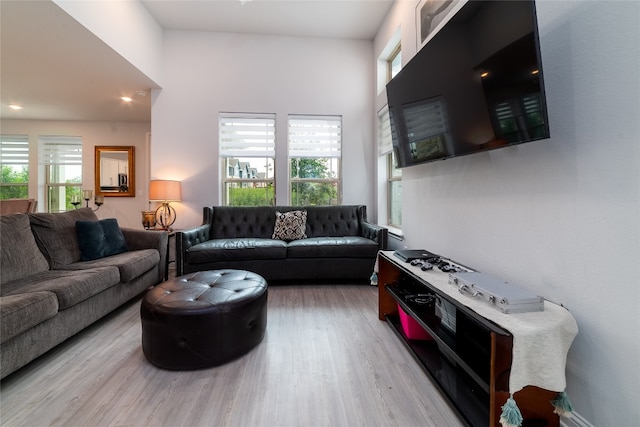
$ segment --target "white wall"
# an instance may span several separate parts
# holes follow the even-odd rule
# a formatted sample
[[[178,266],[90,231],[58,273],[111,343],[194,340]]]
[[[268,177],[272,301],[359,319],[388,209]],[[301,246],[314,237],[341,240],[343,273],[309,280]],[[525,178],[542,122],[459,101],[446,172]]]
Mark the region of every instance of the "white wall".
[[[105,202],[95,214],[100,218],[116,218],[120,226],[136,228],[142,228],[140,210],[148,210],[148,162],[147,135],[150,130],[150,122],[115,122],[60,121],[26,120],[7,120],[3,119],[0,124],[3,134],[11,134],[28,135],[30,143],[30,150],[37,154],[38,138],[42,135],[81,136],[83,141],[83,189],[90,189],[95,191],[95,146],[107,145],[126,146],[135,146],[135,153],[136,197],[105,197]],[[30,156],[30,197],[42,200],[43,189],[36,184],[44,179],[38,175],[39,170],[37,156]],[[44,205],[39,202],[38,210],[43,211]],[[92,200],[90,206],[95,207]]]
[[[178,214],[176,229],[201,224],[203,206],[219,204],[220,198],[218,143],[218,112],[276,113],[276,149],[280,160],[286,160],[287,114],[316,114],[341,115],[343,120],[342,171],[344,204],[367,204],[371,219],[375,219],[373,178],[374,172],[373,94],[372,45],[370,41],[350,41],[326,39],[179,31],[166,31],[164,37],[163,90],[153,92],[152,123],[152,178],[183,180],[183,202],[175,204]],[[276,203],[288,205],[286,181],[288,162],[276,162]]]
[[[595,425],[636,426],[640,417],[638,399],[640,385],[640,73],[640,2],[552,1],[537,1],[538,20],[550,124],[551,139],[509,148],[403,169],[403,229],[407,246],[425,248],[527,288],[568,307],[581,329],[567,357],[567,390],[579,419]],[[402,26],[403,62],[415,54],[414,2],[397,2],[375,40],[375,57],[398,25]],[[375,99],[378,108],[384,105],[384,95]]]
[[[161,84],[162,29],[140,1],[119,1],[97,0],[88,1],[68,0],[51,0],[67,13],[92,32],[156,83]]]

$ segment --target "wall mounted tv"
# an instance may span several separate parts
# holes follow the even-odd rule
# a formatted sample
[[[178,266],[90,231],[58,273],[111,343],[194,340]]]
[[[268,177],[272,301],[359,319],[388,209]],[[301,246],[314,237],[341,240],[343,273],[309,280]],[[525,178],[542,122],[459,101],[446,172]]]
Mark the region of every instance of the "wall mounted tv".
[[[549,138],[549,131],[534,1],[468,1],[444,26],[408,63],[386,86],[393,145],[398,168]]]

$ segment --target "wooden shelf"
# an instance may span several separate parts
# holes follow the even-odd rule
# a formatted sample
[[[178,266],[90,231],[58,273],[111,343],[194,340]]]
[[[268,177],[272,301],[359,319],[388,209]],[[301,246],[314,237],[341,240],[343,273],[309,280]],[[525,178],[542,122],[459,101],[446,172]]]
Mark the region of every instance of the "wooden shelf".
[[[378,257],[379,319],[387,322],[407,349],[457,410],[463,419],[471,426],[491,426],[500,427],[499,420],[501,409],[509,396],[509,381],[513,336],[506,330],[440,291],[438,287],[417,275],[407,264],[382,251]],[[522,426],[536,426],[559,427],[559,417],[553,413],[553,407],[549,403],[556,393],[529,386],[514,394],[525,421]],[[407,338],[401,325],[398,307],[417,322],[434,340],[414,340]],[[420,304],[406,295],[419,293],[432,296],[436,304]],[[455,325],[444,324],[442,311],[443,307],[448,307],[456,313],[447,313],[455,319]]]

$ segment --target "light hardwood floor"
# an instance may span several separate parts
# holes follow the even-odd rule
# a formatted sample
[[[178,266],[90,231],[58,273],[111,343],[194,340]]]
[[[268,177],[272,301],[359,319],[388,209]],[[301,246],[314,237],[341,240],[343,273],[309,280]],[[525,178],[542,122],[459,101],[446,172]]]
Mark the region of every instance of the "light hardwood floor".
[[[203,370],[180,372],[160,370],[146,361],[141,348],[140,300],[132,302],[3,381],[0,387],[0,425],[5,426],[323,426],[458,426],[464,425],[385,323],[377,319],[377,288],[365,285],[295,285],[269,287],[267,332],[263,342],[245,356],[222,366]]]

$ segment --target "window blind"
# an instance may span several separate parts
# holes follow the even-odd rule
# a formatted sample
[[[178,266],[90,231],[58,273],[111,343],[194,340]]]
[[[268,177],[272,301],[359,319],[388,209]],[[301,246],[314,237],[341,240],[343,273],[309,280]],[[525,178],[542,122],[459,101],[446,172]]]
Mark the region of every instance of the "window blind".
[[[443,106],[441,100],[433,100],[414,104],[406,108],[405,117],[408,135],[411,142],[422,141],[429,138],[446,133],[446,125]]]
[[[341,116],[289,116],[289,127],[288,131],[289,139],[289,158],[341,158]]]
[[[378,113],[378,147],[379,155],[382,156],[387,154],[392,151],[392,138],[388,105],[385,105]]]
[[[275,115],[271,114],[259,115],[233,114],[224,113],[219,116],[219,152],[221,157],[275,157]]]
[[[29,162],[29,144],[27,135],[0,135],[0,165],[24,166],[28,166]]]
[[[39,140],[41,148],[40,151],[40,164],[47,165],[82,165],[82,138],[70,136],[41,136]]]

